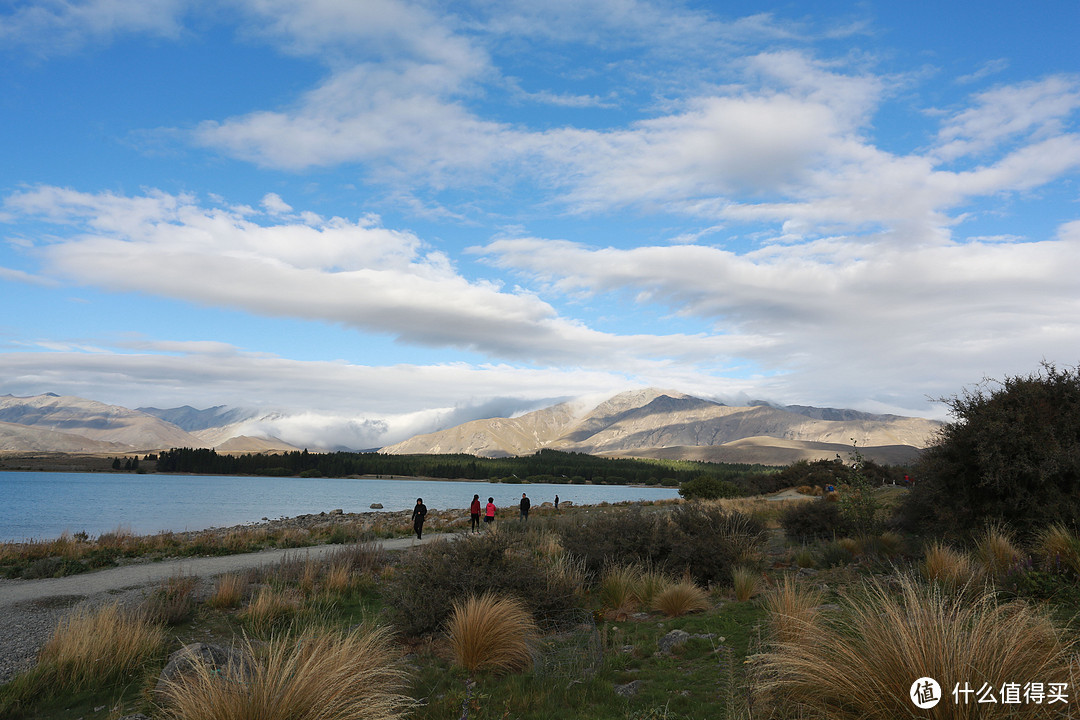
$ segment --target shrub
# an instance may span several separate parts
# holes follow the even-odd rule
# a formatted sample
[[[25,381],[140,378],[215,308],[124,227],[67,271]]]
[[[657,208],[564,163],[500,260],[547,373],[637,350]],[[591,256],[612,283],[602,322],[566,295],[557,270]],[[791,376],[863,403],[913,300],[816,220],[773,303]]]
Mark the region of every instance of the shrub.
[[[472,673],[481,668],[507,672],[523,670],[532,664],[531,654],[538,635],[536,624],[524,603],[514,597],[500,597],[490,592],[455,603],[447,626],[447,634],[456,663]]]
[[[117,680],[160,651],[165,643],[164,631],[140,614],[123,611],[117,603],[111,603],[94,610],[81,606],[59,622],[52,635],[42,648],[38,657],[40,670],[44,676],[60,685],[71,688],[97,687]]]
[[[738,497],[743,494],[740,488],[732,483],[715,477],[702,475],[680,483],[679,488],[679,495],[686,499],[693,499],[714,500],[724,498]]]
[[[936,679],[945,693],[955,686],[986,684],[997,692],[1006,683],[1023,683],[1033,678],[1045,683],[1069,682],[1072,647],[1056,629],[1046,611],[1022,602],[999,603],[992,591],[983,593],[973,600],[918,583],[914,578],[905,575],[889,580],[878,580],[846,590],[840,599],[844,610],[833,622],[806,622],[795,641],[778,641],[753,658],[756,694],[780,710],[799,711],[799,717],[880,720],[912,716],[911,685],[914,679],[926,676]],[[1024,705],[959,703],[946,700],[933,711],[934,718],[1056,717],[1053,705]]]
[[[296,638],[277,636],[270,638],[265,647],[256,648],[249,639],[243,648],[249,656],[259,658],[243,682],[225,681],[207,664],[195,665],[195,671],[163,686],[162,712],[170,720],[258,720],[264,718],[278,718],[292,720],[393,720],[404,718],[411,701],[403,695],[408,680],[396,659],[397,653],[385,628],[369,629],[360,627],[346,632],[321,631]]]
[[[733,566],[753,560],[766,536],[764,524],[755,517],[735,511],[725,511],[720,505],[695,502],[678,506],[671,514],[669,536],[670,550],[666,565],[674,571],[688,571],[694,579],[703,584],[717,584],[726,585],[731,582]]]
[[[438,630],[450,615],[454,602],[490,591],[503,596],[516,596],[523,600],[536,618],[543,619],[573,608],[581,588],[580,575],[569,571],[574,563],[559,563],[545,555],[536,553],[528,543],[534,536],[529,534],[494,531],[479,535],[467,536],[453,542],[433,542],[410,551],[385,583],[384,597],[395,627],[409,635],[420,635]]]
[[[689,579],[685,579],[672,584],[657,594],[653,601],[653,609],[671,617],[677,617],[693,612],[703,611],[710,607],[708,593]]]
[[[566,551],[584,560],[588,571],[599,574],[609,562],[645,563],[652,561],[662,563],[666,558],[668,541],[665,517],[655,513],[646,513],[636,506],[625,511],[602,513],[583,517],[577,516],[571,521],[560,523],[556,528]]]
[[[811,500],[800,502],[785,509],[781,514],[780,523],[787,537],[799,540],[834,537],[847,534],[851,529],[850,525],[843,516],[837,503],[820,500]]]
[[[1052,524],[1038,532],[1035,539],[1034,550],[1041,558],[1045,566],[1049,568],[1062,565],[1074,575],[1080,575],[1080,541],[1074,533],[1063,525],[1059,524]]]
[[[960,533],[977,531],[989,520],[1003,522],[1023,534],[1052,523],[1074,523],[1080,519],[1080,369],[1058,370],[1053,364],[1044,364],[1041,372],[1032,375],[1008,377],[994,386],[988,381],[984,386],[947,400],[955,420],[944,427],[934,443],[922,455],[913,473],[918,481],[903,506],[901,517],[914,530],[933,530],[946,526]]]

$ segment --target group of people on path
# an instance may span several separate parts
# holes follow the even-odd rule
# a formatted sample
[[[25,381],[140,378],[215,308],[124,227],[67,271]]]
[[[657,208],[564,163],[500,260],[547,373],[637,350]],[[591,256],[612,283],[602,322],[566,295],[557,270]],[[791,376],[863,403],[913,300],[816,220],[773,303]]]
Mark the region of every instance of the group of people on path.
[[[423,524],[426,518],[427,509],[423,502],[422,498],[417,498],[412,514],[413,529],[416,534],[417,539],[422,539]],[[479,495],[475,493],[470,506],[470,532],[480,532],[481,503]],[[489,497],[486,505],[483,509],[483,519],[485,523],[494,523],[497,511],[493,497]],[[523,491],[519,506],[519,520],[527,521],[532,502]],[[553,507],[558,510],[560,499],[556,494]]]

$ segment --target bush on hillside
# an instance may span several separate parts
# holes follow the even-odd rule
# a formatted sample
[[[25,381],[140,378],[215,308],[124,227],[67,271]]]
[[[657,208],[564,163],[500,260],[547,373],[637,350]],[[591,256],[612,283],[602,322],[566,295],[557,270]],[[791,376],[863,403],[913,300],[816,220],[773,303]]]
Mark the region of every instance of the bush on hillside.
[[[667,556],[666,518],[655,512],[645,513],[637,506],[622,512],[612,512],[574,517],[572,521],[559,523],[555,528],[566,551],[584,561],[588,570],[598,576],[609,562],[646,564]]]
[[[816,500],[802,501],[785,509],[780,516],[780,524],[788,538],[803,540],[813,538],[829,538],[848,534],[851,530],[851,526],[842,514],[838,503],[818,499]]]
[[[713,477],[703,475],[683,482],[679,486],[679,495],[686,499],[698,499],[711,500],[741,496],[743,492],[740,488],[732,483]]]
[[[956,421],[944,426],[934,444],[925,451],[915,469],[916,484],[900,511],[903,523],[914,530],[932,530],[945,527],[968,533],[984,527],[987,521],[1002,521],[1022,533],[1053,523],[1076,524],[1080,519],[1080,368],[1060,370],[1047,362],[1037,374],[1009,377],[998,383],[989,382],[946,400]]]
[[[555,616],[575,607],[581,581],[571,574],[558,572],[558,565],[528,545],[529,535],[499,531],[461,538],[453,542],[434,542],[409,553],[388,579],[384,596],[395,628],[408,635],[419,636],[439,630],[450,616],[455,602],[490,592],[501,596],[519,598],[538,619]]]
[[[728,512],[717,506],[693,502],[676,507],[669,515],[657,513],[643,513],[638,507],[625,512],[596,515],[557,526],[563,546],[570,553],[584,560],[589,571],[599,574],[608,562],[636,563],[681,573],[686,569],[698,582],[731,584],[731,568],[751,556],[763,540],[765,528],[759,519],[737,512]]]

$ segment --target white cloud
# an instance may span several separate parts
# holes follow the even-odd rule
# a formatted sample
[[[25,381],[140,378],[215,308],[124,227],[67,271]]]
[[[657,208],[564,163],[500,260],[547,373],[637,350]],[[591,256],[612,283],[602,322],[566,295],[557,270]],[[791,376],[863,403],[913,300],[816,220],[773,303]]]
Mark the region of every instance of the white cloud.
[[[51,273],[88,284],[182,299],[205,305],[238,308],[258,314],[335,322],[364,331],[386,333],[409,343],[470,349],[494,357],[544,364],[559,362],[595,367],[651,368],[660,358],[702,363],[741,346],[743,338],[699,335],[616,335],[592,330],[576,320],[561,317],[550,304],[524,291],[507,292],[487,281],[470,281],[458,273],[449,259],[410,233],[386,229],[375,216],[353,221],[340,218],[296,220],[261,226],[237,209],[201,207],[193,198],[155,192],[135,199],[109,194],[92,195],[54,187],[42,187],[9,196],[4,203],[9,212],[66,226],[70,234],[43,242],[39,250]]]
[[[120,34],[135,33],[174,38],[182,32],[181,18],[189,5],[189,0],[40,0],[30,3],[14,3],[10,12],[0,14],[0,47],[25,48],[30,55],[42,56],[73,51],[92,41],[110,41]]]

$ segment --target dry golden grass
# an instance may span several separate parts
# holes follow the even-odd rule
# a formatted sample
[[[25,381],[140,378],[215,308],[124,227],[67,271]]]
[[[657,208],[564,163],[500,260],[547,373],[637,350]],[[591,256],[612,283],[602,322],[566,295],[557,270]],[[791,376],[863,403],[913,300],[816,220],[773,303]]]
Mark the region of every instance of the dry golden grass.
[[[538,630],[532,615],[520,600],[510,597],[500,597],[490,592],[455,603],[447,625],[447,634],[456,664],[471,672],[481,669],[487,669],[499,672],[517,671],[529,667],[532,662],[532,651],[538,636]]]
[[[651,607],[655,597],[673,584],[673,579],[663,571],[650,565],[644,568],[640,569],[634,585],[634,593],[641,605],[647,607]]]
[[[41,649],[38,658],[40,671],[57,684],[72,688],[95,687],[117,679],[136,668],[163,648],[166,636],[163,630],[140,614],[124,612],[116,602],[92,610],[84,607],[75,609],[71,614],[59,622],[52,635]]]
[[[625,615],[636,611],[639,606],[639,600],[636,589],[641,573],[638,567],[632,564],[622,565],[611,564],[605,569],[600,581],[599,596],[603,607],[610,609],[617,615]]]
[[[208,606],[218,609],[235,608],[241,604],[249,579],[246,574],[229,573],[218,577],[215,582],[215,588],[207,602]]]
[[[194,615],[196,602],[195,593],[198,583],[198,577],[178,574],[165,579],[142,603],[142,610],[149,621],[170,625],[176,625],[189,619]]]
[[[819,618],[819,607],[824,599],[824,593],[820,590],[797,582],[794,576],[786,574],[781,582],[764,594],[762,603],[769,615],[768,619],[774,637],[780,642],[795,642],[806,635]]]
[[[1021,560],[1023,556],[1014,544],[1011,535],[1003,525],[993,523],[988,525],[976,545],[975,552],[976,557],[990,577],[1000,578]]]
[[[1043,718],[1056,716],[1053,706],[953,702],[947,695],[958,682],[962,688],[966,681],[977,690],[984,682],[998,690],[1006,683],[1069,682],[1073,647],[1054,626],[1046,611],[1021,602],[999,603],[991,590],[974,598],[949,594],[937,585],[924,585],[906,575],[851,587],[842,593],[841,602],[845,609],[833,622],[807,622],[797,637],[778,640],[753,659],[755,694],[785,717],[819,718],[882,720],[913,716],[913,704],[908,694],[915,679],[928,676],[938,680],[947,698],[928,716],[943,719]]]
[[[357,585],[357,578],[353,573],[349,565],[342,563],[340,564],[332,564],[327,568],[323,582],[324,589],[329,593],[341,595],[345,594],[353,590]]]
[[[267,587],[262,587],[252,601],[237,616],[250,627],[258,633],[264,633],[289,621],[302,607],[302,599],[298,593],[292,590],[277,590]]]
[[[674,583],[656,595],[652,604],[653,609],[670,617],[676,617],[695,612],[706,610],[711,606],[708,593],[690,580],[685,578]]]
[[[1045,528],[1036,535],[1034,546],[1035,552],[1042,557],[1043,561],[1049,565],[1060,563],[1070,569],[1073,573],[1080,574],[1080,540],[1071,530],[1060,524],[1054,524]]]
[[[321,631],[297,638],[274,637],[258,650],[249,640],[244,649],[249,655],[257,658],[249,675],[242,678],[223,678],[207,665],[197,666],[197,671],[163,688],[162,713],[168,720],[394,720],[404,717],[412,701],[403,694],[408,678],[399,664],[387,630],[358,628],[348,632]]]
[[[858,539],[850,537],[842,537],[835,541],[837,545],[847,551],[852,557],[856,557],[862,553],[863,549],[862,544]]]
[[[753,597],[758,593],[761,577],[759,573],[752,567],[741,566],[737,566],[732,569],[732,575],[735,598],[739,601],[747,601]]]
[[[952,591],[965,587],[971,584],[980,584],[983,578],[983,570],[974,563],[968,555],[951,547],[940,541],[935,541],[927,546],[921,569],[925,578],[939,583],[945,588]]]

